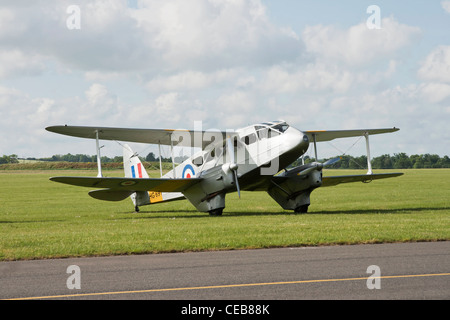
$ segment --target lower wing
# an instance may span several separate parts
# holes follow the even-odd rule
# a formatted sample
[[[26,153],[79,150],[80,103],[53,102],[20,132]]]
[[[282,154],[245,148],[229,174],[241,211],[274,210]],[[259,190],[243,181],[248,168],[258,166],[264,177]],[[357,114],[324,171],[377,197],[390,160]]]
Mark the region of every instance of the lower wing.
[[[356,175],[334,176],[328,176],[322,178],[322,186],[325,187],[330,186],[334,186],[342,183],[359,182],[370,182],[373,180],[383,179],[387,178],[396,177],[403,175],[403,173],[382,173],[380,174],[368,174]]]
[[[116,191],[129,191],[133,192],[140,191],[171,192],[181,192],[187,189],[193,185],[201,181],[203,179],[190,178],[192,179],[168,179],[160,178],[156,179],[138,178],[117,178],[113,177],[109,178],[103,177],[53,177],[49,180],[71,185],[87,187],[104,188]]]

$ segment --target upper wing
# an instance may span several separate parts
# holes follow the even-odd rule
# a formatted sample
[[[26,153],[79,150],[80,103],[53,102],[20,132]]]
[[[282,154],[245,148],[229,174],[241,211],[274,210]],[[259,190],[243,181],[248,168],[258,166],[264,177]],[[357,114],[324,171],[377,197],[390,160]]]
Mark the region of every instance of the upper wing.
[[[49,180],[71,185],[88,187],[105,188],[119,191],[144,191],[167,192],[181,192],[202,180],[197,178],[185,179],[166,179],[160,178],[156,179],[136,178],[115,178],[113,177],[109,178],[101,177],[103,178],[95,177],[53,177]]]
[[[200,142],[203,149],[213,142],[222,141],[226,138],[226,135],[234,135],[234,132],[212,131],[214,130],[206,131],[183,130],[169,129],[148,129],[126,128],[100,127],[72,126],[55,126],[47,127],[46,130],[52,132],[72,136],[84,138],[96,139],[96,135],[97,131],[100,140],[116,140],[143,143],[167,145],[171,145],[173,139],[173,145],[192,147],[200,147]]]
[[[369,182],[373,180],[388,178],[395,177],[403,175],[403,173],[383,173],[379,174],[367,174],[357,175],[335,176],[322,177],[322,186],[325,187],[330,186],[334,186],[342,183],[359,182]]]
[[[342,138],[362,136],[366,134],[372,135],[377,134],[388,133],[397,131],[400,129],[393,127],[395,128],[375,129],[368,129],[346,130],[327,130],[319,131],[321,130],[311,131],[303,131],[307,135],[311,142],[314,141],[314,135],[316,142],[326,141],[329,141],[338,138]]]

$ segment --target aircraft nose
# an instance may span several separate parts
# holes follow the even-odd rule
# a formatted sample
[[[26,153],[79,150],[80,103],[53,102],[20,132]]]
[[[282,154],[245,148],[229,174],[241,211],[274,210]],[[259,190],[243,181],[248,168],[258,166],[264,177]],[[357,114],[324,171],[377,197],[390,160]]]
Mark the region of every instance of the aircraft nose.
[[[288,145],[287,147],[290,149],[296,149],[303,154],[306,152],[309,146],[309,139],[307,135],[301,131],[291,127],[287,130],[289,130],[289,137],[286,141]]]

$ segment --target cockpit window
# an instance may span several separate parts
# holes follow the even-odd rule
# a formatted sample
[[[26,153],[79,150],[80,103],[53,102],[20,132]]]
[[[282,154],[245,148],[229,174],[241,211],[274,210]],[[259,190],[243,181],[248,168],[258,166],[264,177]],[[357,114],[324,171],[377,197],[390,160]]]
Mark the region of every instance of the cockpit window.
[[[272,127],[275,130],[279,131],[280,133],[284,133],[289,127],[289,125],[285,123],[282,123],[278,124]]]
[[[273,123],[261,123],[260,125],[256,125],[255,128],[255,132],[256,130],[259,139],[269,138],[280,135],[281,134],[285,132],[289,127],[289,125],[284,122],[275,122]]]

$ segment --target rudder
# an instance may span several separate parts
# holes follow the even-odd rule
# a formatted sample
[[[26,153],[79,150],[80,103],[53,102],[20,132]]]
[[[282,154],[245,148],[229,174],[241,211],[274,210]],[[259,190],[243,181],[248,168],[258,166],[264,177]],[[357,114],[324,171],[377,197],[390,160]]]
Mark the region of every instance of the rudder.
[[[138,156],[126,143],[123,147],[123,161],[125,177],[132,178],[149,178],[148,174]],[[130,195],[131,198],[135,207],[135,211],[138,212],[139,210],[139,206],[150,204],[150,196],[149,192],[142,191],[138,191]]]

